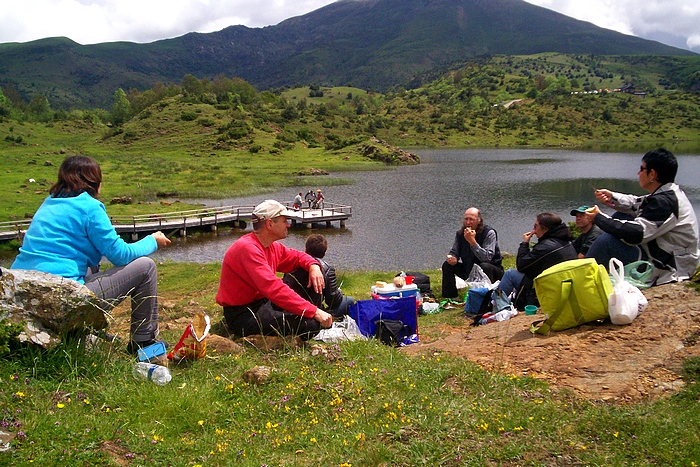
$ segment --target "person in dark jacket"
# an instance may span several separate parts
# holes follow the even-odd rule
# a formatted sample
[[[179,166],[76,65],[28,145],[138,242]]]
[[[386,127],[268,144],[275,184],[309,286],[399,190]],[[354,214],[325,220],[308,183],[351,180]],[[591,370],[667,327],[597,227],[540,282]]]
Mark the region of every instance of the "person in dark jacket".
[[[323,235],[313,234],[306,239],[305,252],[318,260],[321,265],[321,271],[326,282],[322,293],[315,292],[313,288],[307,287],[308,281],[308,274],[303,268],[284,275],[283,281],[298,294],[318,307],[328,311],[333,316],[337,318],[348,314],[348,307],[354,303],[353,297],[343,295],[342,291],[338,285],[335,268],[323,259],[328,247],[327,241]]]
[[[517,291],[518,296],[524,294],[523,300],[516,300],[516,306],[523,306],[527,304],[537,304],[536,299],[532,285],[535,277],[550,267],[561,262],[578,258],[577,253],[572,243],[573,237],[570,231],[559,216],[545,211],[537,216],[532,231],[523,234],[523,240],[519,247],[516,262],[517,269],[510,269],[506,271],[499,286],[506,295],[511,295],[512,291]],[[533,236],[537,236],[538,241],[531,249],[530,242]]]
[[[468,278],[474,264],[478,264],[492,282],[499,281],[503,274],[502,257],[498,243],[497,232],[489,226],[484,224],[484,220],[480,211],[476,207],[471,207],[464,212],[463,227],[456,233],[454,242],[442,267],[442,298],[458,298],[455,275],[464,279]]]
[[[590,209],[590,206],[583,205],[571,211],[570,214],[575,217],[576,226],[580,229],[581,233],[573,242],[574,247],[578,254],[578,258],[584,258],[593,243],[602,232],[586,214],[586,210]]]
[[[602,213],[597,205],[584,214],[604,232],[592,245],[587,255],[606,267],[613,256],[626,264],[642,259],[649,261],[654,265],[650,284],[656,285],[689,279],[697,271],[699,255],[698,246],[699,232],[698,223],[693,206],[684,192],[675,182],[678,169],[677,159],[670,151],[661,148],[648,152],[643,156],[638,173],[639,185],[650,194],[642,196],[618,193],[603,188],[593,192],[598,200],[616,211],[612,216]]]

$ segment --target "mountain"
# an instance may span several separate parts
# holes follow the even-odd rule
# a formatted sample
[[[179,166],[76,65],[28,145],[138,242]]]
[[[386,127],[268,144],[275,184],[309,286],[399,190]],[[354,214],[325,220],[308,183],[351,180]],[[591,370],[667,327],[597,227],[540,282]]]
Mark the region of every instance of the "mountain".
[[[658,55],[696,55],[691,52],[601,28],[519,0],[341,0],[310,13],[263,28],[235,26],[209,34],[192,33],[176,38],[145,44],[118,42],[83,46],[62,37],[23,43],[0,44],[0,86],[15,88],[26,101],[36,92],[44,94],[54,108],[109,107],[116,88],[145,90],[160,82],[179,83],[185,74],[212,78],[219,74],[244,79],[261,90],[300,84],[349,85],[382,92],[396,85],[405,85],[418,74],[481,55],[517,55],[547,52],[605,55],[649,54]]]

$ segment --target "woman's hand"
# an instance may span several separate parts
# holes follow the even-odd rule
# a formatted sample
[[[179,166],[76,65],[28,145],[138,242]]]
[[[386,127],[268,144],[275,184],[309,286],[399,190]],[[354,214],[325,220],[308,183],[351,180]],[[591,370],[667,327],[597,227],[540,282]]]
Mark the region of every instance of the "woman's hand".
[[[529,243],[532,237],[535,234],[534,229],[533,231],[527,232],[523,234],[522,241],[526,243]]]
[[[152,234],[151,234],[154,238],[159,248],[170,245],[171,244],[171,240],[166,237],[161,231],[158,231]]]
[[[611,191],[606,189],[598,189],[596,190],[595,190],[594,194],[599,201],[609,206],[613,206],[614,204],[612,200],[613,199]]]

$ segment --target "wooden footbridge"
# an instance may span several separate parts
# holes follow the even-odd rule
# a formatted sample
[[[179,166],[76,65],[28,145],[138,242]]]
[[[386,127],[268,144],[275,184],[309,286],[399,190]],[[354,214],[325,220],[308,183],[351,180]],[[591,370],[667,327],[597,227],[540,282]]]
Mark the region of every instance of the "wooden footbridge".
[[[141,237],[160,230],[169,237],[176,235],[186,237],[188,230],[202,230],[217,231],[219,227],[223,225],[244,229],[252,218],[252,212],[255,206],[222,206],[192,210],[130,216],[110,216],[114,228],[120,235],[130,235],[134,241]],[[328,228],[334,222],[339,222],[340,227],[344,227],[346,221],[352,216],[352,207],[333,203],[325,203],[319,208],[293,210],[294,214],[289,216],[293,228],[311,228],[314,223],[325,223]],[[30,224],[31,220],[0,222],[0,242],[15,239],[21,240]],[[292,210],[291,203],[284,203],[288,209]]]

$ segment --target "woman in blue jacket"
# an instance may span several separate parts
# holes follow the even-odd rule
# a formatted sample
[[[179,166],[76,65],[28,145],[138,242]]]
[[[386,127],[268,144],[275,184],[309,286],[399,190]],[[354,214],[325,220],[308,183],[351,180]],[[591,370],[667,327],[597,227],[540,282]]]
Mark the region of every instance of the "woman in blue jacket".
[[[97,161],[85,156],[73,156],[65,159],[59,168],[58,180],[50,189],[50,195],[37,210],[27,231],[12,268],[27,270],[36,270],[57,275],[83,283],[98,297],[104,300],[106,309],[110,310],[127,297],[131,297],[132,307],[129,352],[135,353],[140,348],[154,343],[158,333],[157,277],[155,262],[147,256],[161,247],[170,244],[170,240],[161,232],[157,232],[129,245],[117,234],[106,212],[105,205],[96,199],[101,189],[102,173]],[[99,272],[99,264],[103,256],[115,266]]]

